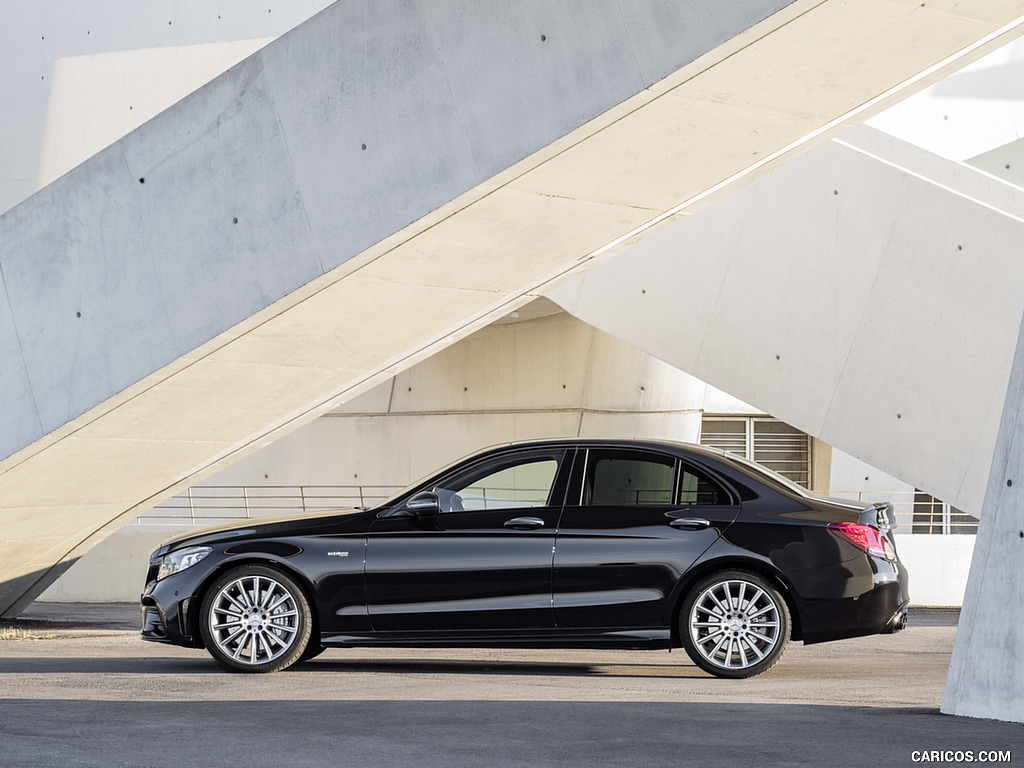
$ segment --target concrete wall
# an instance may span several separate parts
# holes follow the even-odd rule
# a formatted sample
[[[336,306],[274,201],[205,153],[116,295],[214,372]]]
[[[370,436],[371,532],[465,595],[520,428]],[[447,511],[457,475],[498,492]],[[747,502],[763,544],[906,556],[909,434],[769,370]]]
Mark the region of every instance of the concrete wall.
[[[976,542],[976,535],[914,535],[909,533],[909,529],[896,529],[897,550],[910,575],[910,597],[913,605],[936,607],[958,607],[964,605],[964,597]]]
[[[0,214],[28,197],[35,191],[56,60],[63,58],[133,50],[236,41],[281,35],[321,10],[333,0],[270,0],[257,4],[244,0],[76,0],[72,3],[64,0],[0,0],[0,63],[6,76],[0,81],[0,105],[5,116],[0,122]]]
[[[137,602],[145,581],[150,553],[163,541],[183,531],[177,525],[127,525],[102,541],[81,560],[72,565],[66,573],[52,584],[41,597],[42,601],[95,603],[112,602]]]
[[[133,130],[269,43],[272,37],[252,40],[105,53],[62,58],[54,63],[36,188],[45,186]]]

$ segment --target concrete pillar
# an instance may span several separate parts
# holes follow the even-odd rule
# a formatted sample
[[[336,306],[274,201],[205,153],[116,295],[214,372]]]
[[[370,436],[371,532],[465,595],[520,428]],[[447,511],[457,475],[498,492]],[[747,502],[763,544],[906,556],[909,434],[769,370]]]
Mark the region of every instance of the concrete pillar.
[[[1024,624],[1024,457],[1024,330],[1022,326],[1006,397],[973,558],[941,710],[948,714],[1024,722],[1024,648],[1021,643],[1020,629]]]

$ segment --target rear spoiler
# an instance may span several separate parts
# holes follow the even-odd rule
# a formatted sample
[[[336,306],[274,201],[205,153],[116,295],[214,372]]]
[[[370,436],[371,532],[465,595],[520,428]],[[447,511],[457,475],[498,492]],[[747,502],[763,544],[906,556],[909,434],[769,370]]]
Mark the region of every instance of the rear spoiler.
[[[861,514],[860,523],[864,525],[869,525],[877,528],[883,533],[897,528],[897,524],[893,504],[886,502],[877,502],[871,504],[864,509]]]

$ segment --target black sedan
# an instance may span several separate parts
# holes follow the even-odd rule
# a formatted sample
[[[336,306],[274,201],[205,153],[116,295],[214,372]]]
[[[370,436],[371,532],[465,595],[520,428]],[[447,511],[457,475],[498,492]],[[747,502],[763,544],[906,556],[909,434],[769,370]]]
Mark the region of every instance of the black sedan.
[[[325,647],[357,646],[599,648],[657,649],[682,646],[696,665],[716,676],[738,678],[760,674],[776,664],[790,638],[810,643],[900,630],[906,625],[908,576],[895,551],[890,504],[859,505],[816,496],[758,465],[712,449],[669,442],[562,440],[507,445],[465,458],[372,509],[258,520],[189,533],[165,543],[152,554],[143,598],[143,639],[205,649],[228,670],[272,672],[318,655]]]

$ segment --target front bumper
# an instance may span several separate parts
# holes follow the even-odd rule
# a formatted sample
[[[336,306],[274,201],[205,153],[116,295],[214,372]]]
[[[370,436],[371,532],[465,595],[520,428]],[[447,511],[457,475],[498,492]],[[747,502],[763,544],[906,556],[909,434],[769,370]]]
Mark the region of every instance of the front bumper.
[[[158,606],[154,605],[146,605],[145,596],[142,597],[142,627],[141,634],[143,639],[155,641],[167,641],[167,637],[166,624],[163,615]]]
[[[155,568],[151,567],[148,582],[140,598],[142,613],[141,637],[145,640],[189,647],[202,647],[202,640],[194,629],[197,625],[195,616],[200,607],[198,598],[193,597],[202,594],[203,584],[216,572],[216,564],[204,562],[158,581]]]
[[[173,599],[163,603],[152,593],[144,593],[141,598],[142,614],[141,638],[145,640],[189,647],[202,647],[201,639],[190,629],[193,625],[190,619],[191,600],[187,598],[181,600]]]

